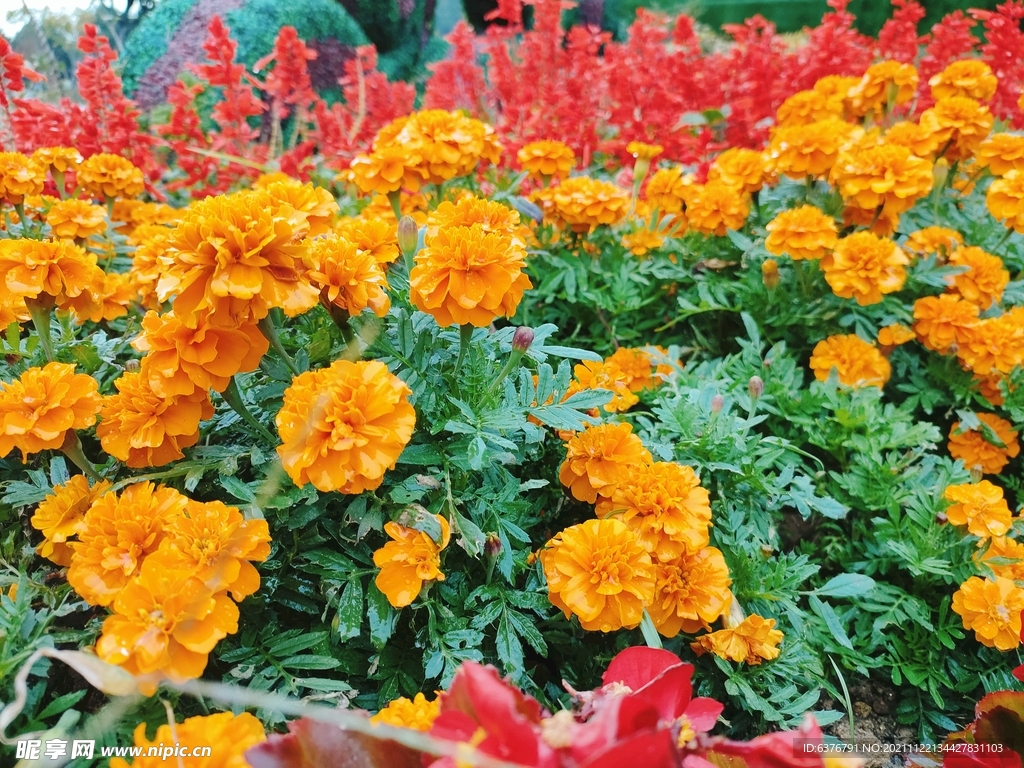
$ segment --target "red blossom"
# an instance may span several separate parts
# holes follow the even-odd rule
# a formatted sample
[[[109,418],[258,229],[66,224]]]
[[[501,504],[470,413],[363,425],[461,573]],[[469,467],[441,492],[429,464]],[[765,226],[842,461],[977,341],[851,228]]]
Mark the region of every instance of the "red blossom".
[[[993,11],[973,9],[968,12],[983,23],[986,41],[980,48],[983,59],[990,67],[1000,82],[991,103],[992,112],[1000,118],[1011,122],[1015,129],[1024,128],[1024,114],[1016,104],[1024,89],[1024,58],[1020,55],[1024,47],[1024,33],[1020,28],[1024,12],[1024,0],[1008,0]]]
[[[925,36],[925,49],[918,65],[920,80],[916,111],[920,113],[934,105],[928,81],[952,62],[965,57],[972,52],[979,39],[971,33],[977,22],[970,19],[959,9],[946,16],[932,28],[931,32]]]
[[[915,0],[891,0],[894,7],[893,16],[884,23],[878,35],[878,53],[881,58],[895,60],[906,63],[913,63],[917,58],[919,50],[918,24],[925,15],[925,9]]]

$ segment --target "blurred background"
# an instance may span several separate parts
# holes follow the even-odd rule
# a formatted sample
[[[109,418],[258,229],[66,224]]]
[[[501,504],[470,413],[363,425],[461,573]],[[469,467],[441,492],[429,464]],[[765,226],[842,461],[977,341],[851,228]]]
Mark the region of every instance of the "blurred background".
[[[281,25],[291,25],[320,55],[310,68],[315,87],[322,92],[332,91],[343,61],[360,45],[374,44],[380,57],[380,67],[391,79],[420,80],[429,62],[445,57],[444,36],[462,19],[482,32],[487,14],[497,6],[497,0],[231,0],[6,0],[0,30],[32,67],[47,76],[46,84],[32,86],[36,96],[58,98],[72,94],[71,80],[80,54],[75,44],[83,23],[95,23],[118,53],[126,92],[147,109],[161,103],[168,87],[189,63],[203,59],[201,46],[210,17],[222,15],[239,43],[238,59],[250,66],[269,51]],[[579,0],[566,21],[600,26],[622,40],[639,7],[673,15],[685,12],[699,21],[710,43],[723,34],[722,27],[761,13],[781,31],[798,35],[804,27],[816,25],[829,8],[823,0]],[[874,35],[893,10],[886,0],[851,0],[848,5],[861,32]],[[922,0],[928,14],[919,27],[923,31],[955,9],[996,7],[998,0]]]

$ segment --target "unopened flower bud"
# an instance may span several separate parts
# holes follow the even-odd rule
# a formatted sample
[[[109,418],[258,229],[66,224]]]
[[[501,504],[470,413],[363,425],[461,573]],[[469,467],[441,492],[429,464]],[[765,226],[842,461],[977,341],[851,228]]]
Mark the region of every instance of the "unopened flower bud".
[[[944,157],[937,160],[933,167],[933,188],[942,188],[945,184],[948,177],[950,168],[948,160]]]
[[[756,399],[760,397],[764,390],[764,383],[761,377],[755,375],[750,377],[748,384],[748,391],[751,398]]]
[[[495,532],[489,532],[486,536],[484,546],[484,552],[485,556],[492,559],[496,558],[501,554],[503,547],[500,537]]]
[[[779,284],[780,280],[778,265],[777,260],[769,258],[762,262],[761,268],[763,285],[770,291],[775,290]]]
[[[517,328],[513,335],[512,344],[512,349],[524,354],[530,348],[535,336],[534,332],[530,327],[522,326]]]
[[[415,221],[412,217],[405,215],[399,221],[397,229],[397,238],[399,247],[403,254],[407,256],[411,256],[415,254],[418,244],[418,227]]]
[[[940,525],[948,523],[948,515],[944,512],[940,512],[936,514],[936,523],[940,524]]]
[[[719,413],[723,409],[724,405],[724,398],[721,394],[717,394],[712,397],[711,403],[711,409],[712,413]]]
[[[129,359],[125,364],[124,368],[125,372],[132,373],[136,372],[140,369],[141,365],[139,360],[135,359]]]

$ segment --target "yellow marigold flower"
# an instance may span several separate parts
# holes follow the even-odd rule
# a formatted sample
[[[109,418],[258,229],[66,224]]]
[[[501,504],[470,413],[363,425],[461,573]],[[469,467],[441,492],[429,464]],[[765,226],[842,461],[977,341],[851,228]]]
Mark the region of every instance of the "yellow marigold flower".
[[[844,385],[856,388],[868,386],[883,387],[891,375],[891,365],[874,344],[864,341],[854,334],[831,336],[817,343],[812,353],[809,365],[818,381],[827,381],[833,369],[837,371],[839,382]]]
[[[334,232],[341,237],[353,243],[362,251],[368,252],[378,264],[391,264],[401,255],[397,239],[397,223],[393,220],[356,218],[342,219],[335,224]]]
[[[999,316],[979,320],[972,326],[963,332],[962,342],[957,350],[957,354],[965,368],[979,375],[986,375],[996,371],[1007,374],[1024,361],[1024,308],[1017,307]]]
[[[226,589],[237,602],[255,593],[260,587],[260,575],[251,562],[263,562],[270,554],[270,535],[267,522],[262,519],[245,519],[236,507],[226,505],[219,501],[199,502],[188,500],[184,509],[165,525],[166,536],[160,546],[168,552],[166,561],[171,568],[191,571],[214,594]]]
[[[650,354],[642,349],[620,347],[603,362],[616,366],[622,374],[622,379],[631,392],[637,392],[654,387],[661,383],[661,379],[655,379],[652,374],[652,360]],[[660,365],[658,372],[662,372]]]
[[[660,233],[644,228],[640,228],[624,235],[621,239],[621,245],[635,255],[640,257],[646,256],[649,252],[661,248],[664,243],[664,238]]]
[[[858,84],[850,90],[850,102],[854,116],[862,116],[874,111],[879,114],[886,108],[891,98],[893,106],[903,104],[913,99],[917,89],[918,77],[916,69],[911,65],[892,60],[888,60],[871,65]]]
[[[1013,228],[1017,233],[1024,234],[1024,171],[1012,170],[1007,172],[1004,176],[993,181],[986,194],[986,205],[989,211],[994,218],[1001,221],[1009,228]]]
[[[296,377],[284,394],[284,403],[275,420],[283,443],[277,449],[285,469],[297,486],[310,482],[320,490],[354,494],[376,489],[382,481],[385,471],[394,467],[399,455],[411,438],[415,423],[415,411],[407,399],[411,392],[407,385],[378,361],[357,361],[337,360],[329,368],[306,372]]]
[[[410,299],[419,310],[431,314],[442,327],[470,324],[477,327],[486,327],[497,317],[510,317],[514,315],[524,291],[533,286],[525,272],[525,248],[518,239],[502,233],[485,231],[481,224],[444,228],[426,239],[424,247],[417,252],[410,278]]]
[[[73,551],[69,541],[85,529],[85,515],[95,500],[104,494],[110,487],[110,482],[102,481],[91,487],[85,475],[77,475],[70,478],[68,482],[54,487],[53,491],[37,507],[30,521],[33,528],[40,531],[45,539],[37,546],[36,553],[61,566],[70,566]]]
[[[677,166],[657,170],[650,178],[645,187],[644,196],[647,201],[652,207],[657,208],[660,214],[678,214],[682,212],[687,188],[696,184],[696,177],[691,174],[685,174],[682,167]]]
[[[922,255],[931,254],[936,254],[942,257],[946,257],[958,247],[963,245],[963,236],[957,231],[942,226],[930,226],[911,233],[903,245],[904,249],[913,253]]]
[[[993,536],[988,541],[988,546],[980,556],[976,556],[976,560],[990,568],[996,577],[1006,578],[1012,581],[1024,581],[1024,544],[1005,536]],[[1016,561],[1005,564],[998,564],[991,561],[996,559]],[[978,545],[984,545],[985,538]]]
[[[199,440],[199,421],[213,416],[213,408],[206,391],[198,389],[187,395],[165,397],[156,393],[150,385],[151,376],[145,358],[139,371],[123,373],[114,383],[119,393],[104,398],[100,414],[101,422],[97,427],[97,433],[104,451],[134,468],[160,466],[183,458],[182,449],[193,445]]]
[[[139,239],[138,231],[144,226],[167,226],[176,224],[183,217],[185,209],[173,208],[169,205],[135,200],[115,200],[110,219],[115,222],[123,222],[122,226],[117,227],[117,231],[128,236],[130,242]]]
[[[70,198],[55,203],[46,214],[46,222],[51,226],[54,236],[69,239],[85,239],[103,231],[106,225],[105,221],[106,211],[100,206],[94,205],[86,201]]]
[[[910,328],[902,324],[891,324],[880,329],[877,338],[878,344],[883,347],[893,347],[901,345],[910,341],[916,338],[916,333]]]
[[[989,109],[973,99],[966,97],[951,97],[938,100],[934,106],[923,113],[920,118],[920,126],[935,136],[940,147],[947,147],[942,156],[951,161],[968,159],[973,156],[976,150],[992,129],[994,118]]]
[[[1024,590],[1016,586],[1012,580],[998,576],[995,581],[971,576],[953,595],[952,608],[962,618],[965,629],[974,630],[977,641],[988,647],[994,647],[1001,651],[1013,650],[1020,645],[1021,621],[1021,612],[1024,608]]]
[[[569,440],[567,444],[567,456],[559,470],[559,480],[577,500],[595,503],[599,495],[610,496],[621,477],[652,461],[651,455],[636,435],[632,434],[632,426],[628,423],[605,424],[589,428]]]
[[[764,660],[772,660],[778,657],[780,652],[778,646],[785,636],[781,631],[774,629],[776,623],[774,619],[769,619],[753,614],[748,616],[737,626],[702,635],[691,647],[699,656],[708,651],[723,659],[739,663],[744,661],[749,665],[758,665]]]
[[[773,291],[777,288],[781,278],[779,272],[778,263],[775,259],[769,258],[764,260],[761,264],[762,283],[768,291]]]
[[[61,174],[76,170],[83,161],[83,157],[77,149],[66,147],[49,147],[36,149],[30,158],[45,168],[51,168]]]
[[[1000,301],[1004,290],[1009,281],[1009,273],[1004,267],[1003,261],[999,257],[989,254],[980,248],[971,246],[958,248],[950,255],[948,262],[951,266],[968,267],[967,271],[953,276],[951,289],[968,301],[978,305],[981,310],[988,309],[991,305]]]
[[[958,526],[966,526],[970,533],[981,538],[1004,536],[1012,526],[1012,514],[1003,496],[1003,489],[986,480],[982,480],[978,483],[951,485],[945,489],[944,496],[947,501],[953,502],[946,511],[949,522]]]
[[[1003,392],[1000,385],[1006,378],[1002,372],[997,370],[982,374],[974,373],[974,380],[977,386],[977,390],[983,397],[987,399],[992,406],[998,407],[1003,405],[1005,400]]]
[[[223,324],[255,322],[266,316],[272,307],[281,307],[289,317],[300,314],[316,304],[319,292],[304,279],[302,259],[309,223],[305,215],[286,204],[278,204],[265,192],[255,191],[208,198],[193,205],[172,233],[168,243],[168,255],[172,258],[158,284],[159,298],[164,301],[172,296],[175,313],[187,324],[205,310]]]
[[[928,348],[938,352],[946,352],[954,345],[961,346],[969,337],[969,332],[978,322],[979,309],[977,305],[963,300],[958,296],[951,293],[938,296],[923,297],[914,303],[914,329],[922,343]]]
[[[884,294],[892,293],[902,288],[906,278],[904,267],[909,264],[909,258],[891,239],[879,237],[869,232],[857,232],[838,240],[831,254],[827,255],[820,261],[826,280],[836,295],[846,299],[855,298],[860,306],[881,302]]]
[[[96,644],[96,654],[102,659],[142,678],[139,688],[145,693],[152,694],[159,679],[166,677],[177,684],[201,676],[206,666],[208,655],[218,641],[238,630],[238,608],[225,593],[214,594],[188,570],[176,569],[161,551],[146,557],[138,576],[119,590],[112,604],[113,614],[104,621],[101,636]]]
[[[385,316],[390,308],[390,298],[387,292],[388,284],[383,270],[370,251],[361,250],[353,243],[334,234],[310,240],[304,259],[308,268],[307,279],[320,289],[322,301],[339,307],[350,315],[357,315],[368,308],[379,317]]]
[[[884,134],[884,140],[887,145],[905,147],[914,155],[921,158],[929,158],[939,149],[940,143],[937,135],[925,129],[917,123],[906,121],[901,121],[892,125]]]
[[[780,212],[766,227],[769,234],[765,242],[765,249],[776,255],[788,255],[795,260],[821,259],[834,248],[838,240],[838,232],[835,220],[812,205],[803,205],[797,208]]]
[[[708,529],[711,523],[711,511],[708,492],[700,485],[700,481],[691,467],[670,462],[656,462],[636,466],[628,473],[623,473],[613,486],[610,498],[599,498],[595,512],[599,518],[614,517],[623,521],[636,533],[640,542],[655,560],[667,561],[698,552],[709,544]]]
[[[610,183],[586,177],[574,177],[565,180],[549,191],[553,215],[578,232],[587,232],[599,225],[613,225],[622,220],[628,212],[630,197],[628,192]]]
[[[76,177],[79,185],[84,188],[89,195],[98,199],[133,198],[141,194],[145,187],[142,171],[125,158],[115,154],[100,153],[87,158],[77,170]]]
[[[205,746],[210,748],[210,757],[177,757],[172,764],[177,768],[251,768],[244,755],[247,750],[266,740],[263,724],[254,716],[246,712],[236,715],[229,711],[210,715],[189,718],[178,724],[172,729],[167,723],[158,727],[153,742],[146,738],[147,723],[139,723],[134,732],[134,745],[142,750],[141,757],[134,758],[130,764],[121,757],[112,758],[109,768],[166,768],[166,759],[161,751],[165,745]]]
[[[830,179],[847,203],[859,208],[875,212],[880,208],[890,215],[897,215],[911,208],[917,200],[925,196],[931,191],[933,183],[932,166],[930,162],[915,156],[905,147],[894,145],[880,145],[842,153],[831,170]]]
[[[724,236],[728,230],[739,230],[744,226],[750,211],[750,197],[741,190],[727,186],[719,181],[710,181],[706,184],[689,186],[685,192],[686,214],[688,224],[692,229],[707,235]]]
[[[732,597],[730,590],[731,580],[722,552],[714,547],[705,547],[692,553],[685,553],[670,559],[655,560],[656,582],[654,598],[647,608],[654,624],[660,634],[670,639],[682,632],[692,634],[706,628],[728,610]]]
[[[142,233],[145,237],[132,254],[132,264],[129,274],[129,281],[135,290],[140,304],[147,309],[158,310],[162,307],[157,288],[164,271],[173,261],[166,253],[166,248],[172,230],[165,227],[158,227],[162,234],[155,232]]]
[[[846,94],[835,92],[825,92],[820,90],[812,89],[797,92],[785,99],[778,109],[776,115],[776,125],[781,126],[800,126],[835,117],[842,118],[845,104]]]
[[[990,429],[1003,446],[989,442],[981,430],[967,429],[961,430],[959,421],[953,423],[950,431],[948,449],[953,459],[962,459],[967,469],[978,469],[985,474],[999,474],[1009,461],[1017,456],[1020,450],[1017,438],[1018,432],[1012,429],[1011,423],[991,413],[978,413],[977,418]]]
[[[22,203],[25,197],[40,194],[46,181],[46,167],[18,152],[0,152],[0,200],[6,200],[9,204],[14,205]]]
[[[631,378],[614,362],[585,361],[574,366],[574,375],[581,389],[604,389],[613,393],[611,400],[602,407],[610,413],[624,412],[637,403],[639,399],[630,388]]]
[[[862,78],[854,76],[828,75],[819,79],[813,86],[813,90],[828,97],[838,97],[842,100],[844,112],[849,109],[851,91],[860,84]]]
[[[184,512],[188,499],[172,488],[142,482],[127,486],[120,495],[111,492],[100,495],[87,510],[78,542],[72,544],[72,559],[68,574],[68,582],[85,601],[92,605],[109,605],[140,571],[146,558],[157,551],[172,520]]]
[[[980,144],[975,158],[978,166],[988,168],[995,176],[1003,176],[1013,169],[1019,172],[1024,171],[1024,135],[1003,133],[995,133]]]
[[[379,723],[426,732],[430,730],[434,722],[440,713],[440,696],[431,701],[426,699],[423,693],[417,693],[412,701],[405,697],[398,697],[370,718],[371,723]]]
[[[517,244],[522,244],[520,216],[518,212],[500,203],[466,194],[456,202],[445,201],[429,214],[426,232],[428,238],[435,236],[440,230],[455,227],[471,227],[477,224],[485,233],[496,233],[516,238]]]
[[[770,170],[801,180],[808,176],[821,177],[827,175],[854,129],[851,125],[837,118],[831,118],[800,126],[783,126],[774,130],[766,152]]]
[[[375,580],[376,585],[394,607],[401,608],[411,604],[418,596],[425,582],[442,581],[446,578],[440,568],[440,552],[447,547],[450,539],[450,524],[443,515],[434,515],[440,529],[440,541],[435,541],[427,533],[392,522],[385,523],[385,531],[392,540],[376,551],[373,556],[374,563],[380,570]]]
[[[15,297],[34,299],[44,294],[55,298],[59,306],[69,297],[75,297],[103,280],[103,273],[98,267],[95,255],[67,240],[48,240],[8,239],[0,241],[0,300],[7,304]]]
[[[853,205],[845,205],[843,212],[843,224],[848,227],[865,227],[869,233],[882,237],[889,237],[895,234],[899,227],[900,219],[899,214],[883,211],[879,214],[878,210],[863,209]]]
[[[94,424],[100,405],[97,382],[88,374],[75,374],[75,365],[53,362],[42,368],[34,367],[27,369],[16,381],[0,383],[0,456],[7,456],[15,447],[21,451],[23,461],[27,461],[29,454],[62,448],[67,431],[88,428]]]
[[[315,237],[331,231],[339,209],[335,199],[328,190],[309,183],[304,184],[296,180],[276,181],[265,185],[261,188],[278,204],[288,206],[304,216],[309,224],[308,237]]]
[[[371,197],[370,202],[359,212],[359,218],[365,220],[383,219],[397,228],[397,220],[389,199],[385,194],[378,194]],[[411,216],[419,226],[425,225],[427,220],[428,202],[425,196],[421,194],[400,194],[400,206],[402,215]]]
[[[708,182],[718,181],[727,186],[735,188],[747,193],[758,191],[763,185],[764,180],[765,162],[764,155],[759,151],[742,148],[730,148],[718,155],[712,163],[708,171]]]
[[[71,311],[76,323],[108,321],[128,314],[128,307],[137,294],[137,290],[128,274],[112,273],[102,274],[102,281],[77,296],[62,303],[61,309]]]
[[[626,151],[637,160],[652,160],[663,152],[664,148],[660,145],[646,143],[638,141],[633,141],[627,144]]]
[[[966,97],[985,102],[993,97],[998,86],[998,80],[988,65],[977,59],[966,59],[951,63],[944,70],[930,78],[928,82],[933,98],[937,100],[955,97]]]
[[[565,529],[548,542],[540,557],[549,588],[549,600],[569,618],[573,614],[577,615],[583,628],[590,631],[610,632],[622,628],[632,629],[640,624],[644,607],[654,599],[655,569],[650,556],[630,529],[618,520],[589,520]]]
[[[531,177],[537,180],[543,180],[553,178],[563,179],[568,177],[576,162],[575,154],[571,148],[560,141],[542,140],[526,144],[517,152],[517,159],[521,167],[529,173]]]

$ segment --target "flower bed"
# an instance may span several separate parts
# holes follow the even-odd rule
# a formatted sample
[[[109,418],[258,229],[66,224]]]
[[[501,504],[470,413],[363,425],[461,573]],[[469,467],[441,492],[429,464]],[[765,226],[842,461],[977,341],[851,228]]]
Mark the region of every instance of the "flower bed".
[[[1019,684],[1014,676],[1024,607],[1018,431],[1024,420],[1024,43],[1022,3],[948,18],[919,38],[920,6],[902,1],[876,41],[856,34],[841,2],[800,43],[784,43],[762,19],[729,31],[734,41],[707,54],[689,19],[640,14],[624,44],[560,23],[560,3],[537,1],[528,31],[518,2],[500,3],[503,21],[478,40],[460,26],[422,94],[375,71],[371,48],[346,62],[342,103],[328,106],[309,86],[307,46],[287,27],[255,76],[236,63],[231,31],[215,17],[194,82],[174,85],[166,123],[148,127],[121,89],[108,41],[87,27],[79,76],[82,103],[45,104],[17,96],[32,73],[0,40],[0,109],[13,151],[0,153],[0,240],[2,553],[0,643],[6,735],[46,730],[114,742],[213,744],[236,765],[324,765],[350,753],[364,765],[448,765],[613,766],[645,754],[644,765],[834,766],[840,758],[798,752],[831,725],[855,731],[862,691],[893,698],[892,718],[914,744],[948,746],[913,756],[919,764],[988,758],[1018,766]]]

